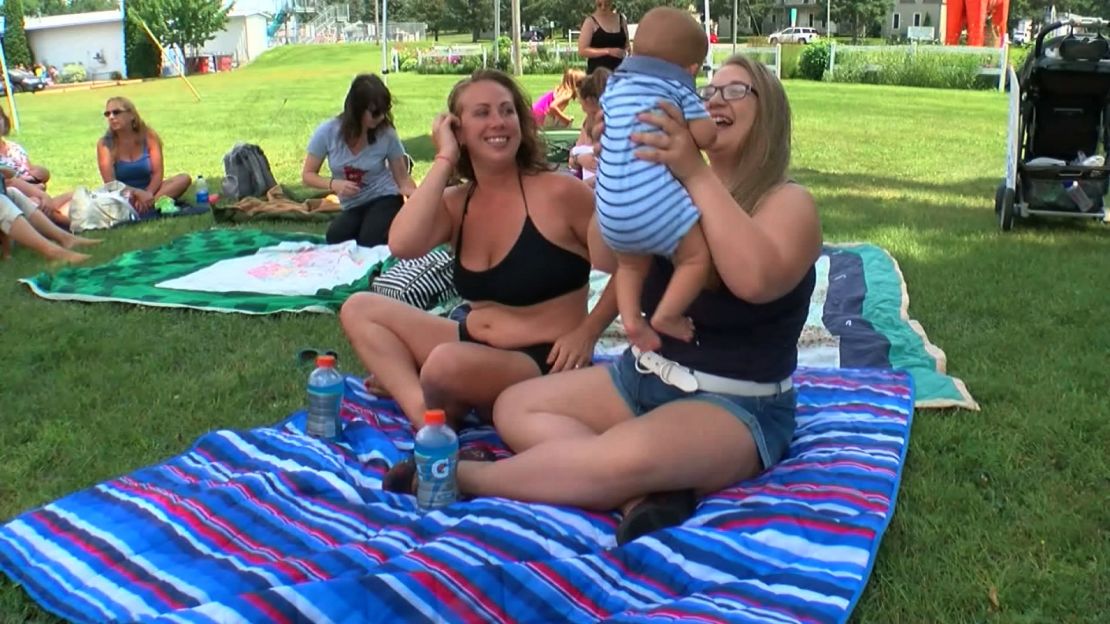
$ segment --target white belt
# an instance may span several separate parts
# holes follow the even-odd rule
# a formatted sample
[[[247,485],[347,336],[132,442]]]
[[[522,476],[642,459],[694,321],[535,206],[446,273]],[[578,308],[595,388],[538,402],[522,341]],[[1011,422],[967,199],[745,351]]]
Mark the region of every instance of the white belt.
[[[654,374],[666,383],[687,392],[703,391],[737,396],[756,397],[771,396],[792,390],[792,381],[789,377],[781,381],[763,383],[729,378],[710,374],[687,368],[654,352],[643,352],[633,346],[631,350],[638,372]]]

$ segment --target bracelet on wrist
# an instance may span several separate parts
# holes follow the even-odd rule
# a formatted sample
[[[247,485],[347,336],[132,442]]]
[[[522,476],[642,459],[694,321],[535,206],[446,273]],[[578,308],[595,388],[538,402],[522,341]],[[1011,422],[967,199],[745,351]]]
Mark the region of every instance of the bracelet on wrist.
[[[433,160],[442,160],[448,164],[453,168],[457,165],[448,157],[444,155],[440,154],[436,154]]]

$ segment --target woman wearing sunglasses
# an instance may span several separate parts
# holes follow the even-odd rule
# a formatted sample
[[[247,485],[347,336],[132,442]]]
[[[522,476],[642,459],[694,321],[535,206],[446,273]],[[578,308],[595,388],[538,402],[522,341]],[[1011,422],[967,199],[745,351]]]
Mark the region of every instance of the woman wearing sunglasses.
[[[409,172],[409,160],[394,127],[391,111],[391,93],[378,76],[362,73],[351,82],[342,113],[320,125],[310,138],[302,171],[302,181],[308,186],[328,190],[339,197],[342,213],[333,220],[326,233],[327,242],[333,244],[353,239],[361,246],[370,247],[385,244],[393,220],[403,205],[404,199],[416,190]],[[320,176],[320,169],[326,158],[332,177]]]
[[[791,111],[781,84],[763,64],[738,56],[729,59],[699,93],[718,131],[704,161],[678,108],[660,103],[665,114],[639,117],[661,130],[632,136],[641,146],[638,157],[667,165],[689,192],[698,211],[721,287],[701,293],[687,312],[699,331],[699,342],[689,343],[664,336],[659,351],[636,354],[631,349],[610,367],[590,367],[522,381],[501,393],[492,412],[495,428],[516,455],[497,462],[459,461],[458,482],[462,493],[607,510],[621,508],[626,513],[615,537],[618,545],[683,521],[694,511],[697,495],[715,492],[756,476],[786,456],[795,428],[795,393],[791,379],[797,364],[797,342],[806,319],[822,242],[818,211],[808,190],[789,179]],[[645,313],[654,310],[673,269],[667,258],[654,258],[641,301]],[[589,250],[596,266],[610,271],[616,264],[593,227]],[[392,489],[409,490],[405,464],[398,464],[385,481]]]
[[[124,97],[113,97],[107,101],[104,113],[108,129],[97,145],[98,168],[104,183],[116,180],[131,188],[131,200],[137,211],[142,212],[150,210],[156,201],[162,197],[177,199],[191,186],[191,178],[186,174],[178,174],[168,178],[164,178],[163,144],[158,134],[144,122],[132,102]]]

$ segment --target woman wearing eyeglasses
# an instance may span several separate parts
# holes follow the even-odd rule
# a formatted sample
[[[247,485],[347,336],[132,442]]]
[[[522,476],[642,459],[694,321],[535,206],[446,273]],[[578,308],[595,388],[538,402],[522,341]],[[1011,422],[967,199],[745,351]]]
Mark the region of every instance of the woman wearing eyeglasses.
[[[377,75],[361,74],[352,81],[341,113],[318,127],[310,139],[302,171],[302,181],[308,186],[328,190],[338,196],[343,211],[332,222],[326,233],[327,242],[332,244],[354,239],[361,246],[369,247],[386,244],[390,227],[405,200],[416,188],[409,173],[408,158],[393,124],[390,91]],[[324,159],[328,161],[331,177],[320,176],[320,172]]]
[[[705,162],[678,108],[660,103],[665,115],[642,114],[640,118],[661,130],[637,135],[640,158],[668,166],[689,192],[698,211],[721,287],[703,291],[688,310],[699,339],[690,343],[664,336],[659,351],[638,354],[630,349],[613,366],[584,368],[520,382],[504,391],[495,404],[493,418],[498,432],[517,455],[497,462],[459,461],[458,482],[462,493],[625,512],[615,538],[619,545],[655,530],[683,522],[695,510],[696,496],[721,490],[770,468],[785,456],[795,429],[795,392],[790,381],[797,365],[797,344],[808,310],[823,238],[816,205],[808,190],[789,179],[790,109],[780,81],[759,62],[733,56],[699,92],[718,131]],[[667,258],[654,258],[640,302],[648,315],[655,309],[674,268]],[[616,262],[593,227],[590,248],[595,266],[612,271]],[[396,473],[386,480],[396,488]]]
[[[164,178],[163,144],[158,134],[144,122],[134,105],[128,98],[114,97],[106,102],[104,114],[108,125],[106,133],[97,143],[98,168],[104,183],[116,180],[132,189],[131,200],[137,211],[142,212],[150,210],[156,201],[162,197],[177,199],[189,188],[192,179],[186,174],[178,174],[168,178]]]

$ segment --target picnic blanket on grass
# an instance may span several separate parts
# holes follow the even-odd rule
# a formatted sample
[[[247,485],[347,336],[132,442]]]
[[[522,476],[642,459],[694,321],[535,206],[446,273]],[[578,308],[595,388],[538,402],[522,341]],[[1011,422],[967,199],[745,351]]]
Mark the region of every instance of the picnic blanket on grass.
[[[619,548],[614,543],[617,515],[489,498],[458,503],[440,511],[421,513],[413,497],[384,493],[379,485],[386,468],[412,449],[411,428],[391,403],[372,400],[351,377],[341,411],[347,431],[343,444],[326,443],[303,435],[303,411],[267,429],[208,432],[183,454],[27,512],[0,526],[0,568],[47,610],[73,622],[511,622],[516,623],[689,621],[712,622],[845,622],[866,585],[882,535],[890,521],[904,463],[913,412],[911,377],[897,371],[801,370],[794,376],[799,392],[798,428],[786,459],[766,473],[705,498],[685,525],[656,533]],[[506,450],[489,427],[464,431],[463,446],[482,445],[503,457]]]
[[[301,233],[270,232],[252,229],[212,229],[189,233],[163,246],[128,252],[101,266],[76,269],[64,269],[54,274],[44,272],[20,281],[41,297],[53,300],[130,303],[147,306],[192,308],[212,311],[251,314],[271,314],[283,312],[305,312],[334,313],[350,295],[368,289],[370,275],[381,263],[368,264],[357,278],[345,283],[336,283],[314,270],[320,287],[310,294],[282,295],[260,285],[268,282],[276,288],[284,278],[300,280],[302,293],[308,291],[302,282],[312,267],[312,260],[295,254],[285,254],[283,263],[273,254],[262,254],[261,264],[244,265],[241,277],[246,281],[252,268],[259,269],[252,279],[259,289],[254,292],[244,290],[221,292],[176,289],[159,284],[187,284],[222,262],[259,255],[260,250],[280,245],[324,244],[323,236]]]

